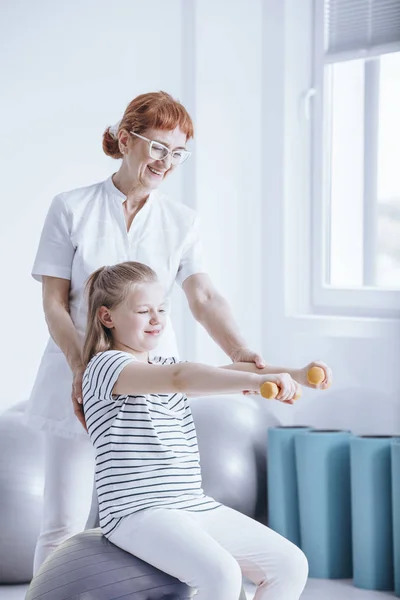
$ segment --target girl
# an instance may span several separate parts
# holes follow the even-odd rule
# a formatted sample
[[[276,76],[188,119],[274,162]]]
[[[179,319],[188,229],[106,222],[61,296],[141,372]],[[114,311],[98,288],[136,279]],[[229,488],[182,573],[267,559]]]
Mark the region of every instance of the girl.
[[[86,366],[83,382],[83,400],[86,423],[96,455],[96,479],[101,529],[111,542],[196,589],[198,600],[233,600],[239,597],[243,574],[257,585],[255,600],[294,600],[300,597],[307,578],[307,561],[300,549],[268,528],[248,517],[220,504],[203,493],[196,433],[187,398],[188,394],[198,395],[258,390],[265,381],[274,381],[280,389],[279,400],[292,404],[300,386],[294,378],[303,383],[307,369],[277,375],[271,367],[260,370],[248,363],[237,363],[219,367],[187,362],[179,363],[172,357],[150,357],[166,324],[165,293],[153,269],[141,263],[126,262],[96,270],[88,280],[88,323],[83,353]],[[330,374],[326,367],[326,378],[322,386],[329,384]]]

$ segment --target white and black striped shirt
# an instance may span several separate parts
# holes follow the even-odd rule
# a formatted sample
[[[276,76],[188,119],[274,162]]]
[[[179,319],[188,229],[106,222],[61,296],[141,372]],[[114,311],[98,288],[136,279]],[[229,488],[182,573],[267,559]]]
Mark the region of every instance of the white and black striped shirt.
[[[96,485],[99,502],[100,524],[105,536],[109,535],[117,526],[122,518],[137,511],[158,507],[199,511],[210,510],[220,506],[213,498],[204,495],[202,485],[197,438],[190,408],[186,396],[180,393],[167,394],[125,395],[112,395],[112,390],[123,368],[136,359],[133,355],[120,351],[110,350],[94,356],[86,368],[83,380],[83,400],[86,421],[91,441],[96,451]],[[176,362],[175,358],[152,357],[151,362],[158,364],[172,364]]]

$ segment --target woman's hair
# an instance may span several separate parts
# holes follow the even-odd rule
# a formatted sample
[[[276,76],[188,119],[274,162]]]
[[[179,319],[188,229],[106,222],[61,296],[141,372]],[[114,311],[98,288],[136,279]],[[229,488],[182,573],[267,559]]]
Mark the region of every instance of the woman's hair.
[[[187,140],[194,136],[194,127],[190,116],[182,104],[166,92],[160,91],[140,95],[131,101],[126,110],[119,124],[118,131],[123,129],[141,134],[148,129],[174,130],[178,126],[186,136]],[[115,139],[111,134],[108,126],[103,135],[103,149],[106,155],[116,159],[122,158],[122,153],[120,152],[118,139]]]
[[[129,261],[110,266],[101,267],[91,274],[86,283],[86,289],[88,309],[87,325],[82,357],[85,366],[94,355],[112,348],[113,342],[111,330],[102,324],[98,315],[99,307],[104,306],[110,309],[114,309],[123,302],[134,285],[158,281],[155,271],[143,263]]]

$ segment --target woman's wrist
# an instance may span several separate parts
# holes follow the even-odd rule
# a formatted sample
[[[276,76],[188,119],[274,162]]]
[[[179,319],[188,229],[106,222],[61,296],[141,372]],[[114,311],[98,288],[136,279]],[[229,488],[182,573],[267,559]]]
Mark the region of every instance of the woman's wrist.
[[[227,354],[233,363],[237,362],[241,362],[241,358],[244,353],[248,351],[247,347],[243,344],[244,345],[237,345],[233,347],[231,347],[227,353]]]
[[[285,372],[288,372],[292,378],[294,380],[298,383],[303,384],[302,371],[302,369],[289,369]]]
[[[77,361],[78,360],[69,362],[68,360],[71,371],[74,373],[85,370],[85,366],[81,360]]]

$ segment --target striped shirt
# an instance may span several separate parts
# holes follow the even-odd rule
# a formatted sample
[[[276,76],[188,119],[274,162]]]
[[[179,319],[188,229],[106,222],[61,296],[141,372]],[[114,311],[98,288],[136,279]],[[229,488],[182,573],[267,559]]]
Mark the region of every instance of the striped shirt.
[[[120,351],[111,350],[95,355],[90,361],[85,371],[83,381],[83,399],[85,416],[90,438],[96,453],[96,471],[95,476],[99,505],[100,525],[105,535],[109,536],[123,518],[138,511],[157,507],[195,511],[211,510],[220,506],[214,499],[205,495],[202,486],[198,446],[195,428],[187,397],[182,393],[134,395],[113,395],[112,390],[123,368],[136,359],[133,355]],[[172,364],[178,361],[174,358],[152,357],[151,364]]]

